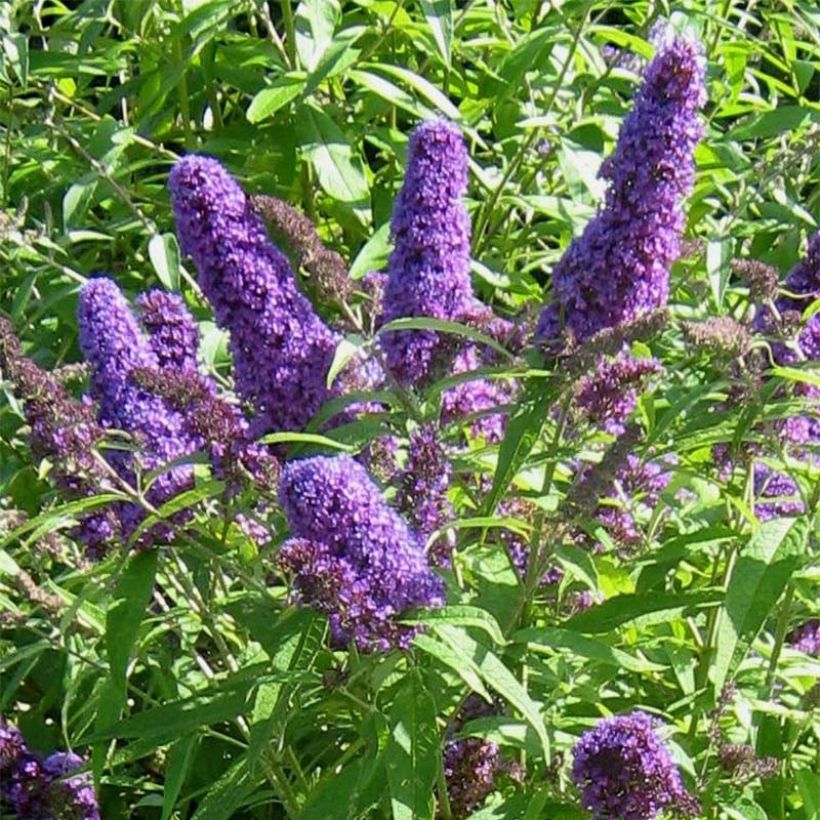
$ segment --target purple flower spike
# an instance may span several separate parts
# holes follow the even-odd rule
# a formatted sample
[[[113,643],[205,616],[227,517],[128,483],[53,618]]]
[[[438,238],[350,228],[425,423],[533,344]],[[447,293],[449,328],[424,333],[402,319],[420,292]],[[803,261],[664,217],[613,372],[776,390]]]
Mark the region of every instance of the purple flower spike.
[[[10,724],[0,714],[0,780],[1,782],[5,773],[19,761],[26,752],[26,746],[21,733],[18,729]]]
[[[305,601],[329,616],[335,642],[342,644],[352,639],[362,651],[387,651],[392,647],[407,648],[417,629],[396,623],[395,619],[407,610],[422,606],[441,606],[444,602],[443,583],[431,570],[418,539],[398,513],[389,507],[363,467],[349,456],[326,457],[318,456],[289,463],[283,472],[280,489],[280,498],[290,525],[291,539],[285,542],[278,555],[279,566],[296,575],[296,585]]]
[[[800,316],[815,300],[820,299],[820,230],[810,239],[806,255],[789,273],[785,282],[785,288],[791,295],[779,297],[776,301],[777,310],[783,316],[795,315],[798,324]],[[799,331],[797,342],[803,357],[809,361],[820,359],[820,314],[815,313]],[[783,343],[774,343],[773,348],[773,356],[779,365],[792,365],[799,362],[800,358],[795,351],[788,348]],[[756,325],[759,330],[768,331],[772,329],[774,324],[772,314],[767,310],[763,310],[756,318]],[[816,388],[808,393],[817,396],[820,392]]]
[[[115,451],[108,457],[112,465],[124,479],[132,481],[136,461],[145,470],[153,470],[196,451],[199,442],[187,432],[184,417],[163,399],[141,385],[136,377],[138,371],[159,369],[158,360],[122,293],[111,279],[100,278],[89,281],[80,292],[78,315],[81,349],[92,368],[91,393],[99,402],[100,421],[104,426],[125,431],[133,436],[140,449],[138,455],[123,451]],[[148,500],[155,505],[160,505],[192,485],[192,469],[188,466],[177,466],[160,475],[153,483],[148,493]],[[144,516],[138,505],[122,505],[120,516],[126,534],[132,531]]]
[[[73,753],[57,752],[46,758],[43,764],[43,772],[51,781],[47,795],[50,812],[54,818],[72,818],[72,820],[100,820],[100,814],[91,774],[85,773],[67,776],[84,765],[84,759]]]
[[[647,69],[633,109],[622,125],[616,150],[601,166],[601,176],[609,181],[605,204],[599,214],[589,223],[581,237],[573,241],[553,271],[553,302],[543,310],[536,337],[544,343],[557,336],[562,322],[577,340],[584,341],[600,330],[633,320],[639,315],[667,304],[669,267],[679,254],[681,233],[684,227],[683,199],[692,188],[694,173],[693,152],[703,133],[697,113],[705,101],[704,72],[698,44],[680,38],[663,45]]]
[[[796,649],[805,653],[816,657],[820,656],[820,619],[815,618],[810,620],[796,629],[789,635],[788,640]]]
[[[592,730],[584,733],[573,749],[572,781],[582,790],[582,804],[597,818],[621,818],[625,820],[649,820],[670,809],[686,813],[694,813],[695,801],[685,790],[677,767],[655,730],[661,725],[659,721],[637,710],[628,715],[603,720]]]
[[[642,388],[647,378],[660,372],[662,368],[655,359],[636,359],[627,352],[623,352],[613,359],[599,358],[595,371],[580,380],[575,396],[576,405],[591,423],[614,435],[621,435],[625,428],[625,422],[637,405],[638,388]]]
[[[799,489],[795,481],[787,475],[771,468],[762,462],[755,462],[754,467],[754,489],[757,499],[754,506],[755,514],[761,522],[776,518],[798,516],[802,514],[805,509],[799,494]]]
[[[193,317],[188,310],[183,299],[179,295],[155,289],[140,296],[137,301],[141,323],[149,335],[149,344],[161,368],[173,368],[196,372],[197,366],[196,356],[199,343],[199,332]]]
[[[447,458],[446,453],[437,435],[435,425],[427,424],[413,431],[410,437],[407,463],[400,477],[396,504],[421,537],[426,540],[435,531],[454,518],[454,510],[447,496],[452,476],[452,468]],[[429,554],[433,563],[438,566],[449,566],[454,540],[451,531],[439,537],[432,545]]]
[[[462,199],[467,187],[468,156],[460,131],[444,119],[421,124],[411,135],[408,151],[408,163],[404,183],[395,203],[391,223],[394,248],[389,260],[387,285],[385,290],[383,321],[422,316],[451,321],[464,321],[472,312],[474,301],[470,272],[470,221]],[[388,333],[382,339],[389,368],[403,384],[416,384],[428,380],[438,359],[448,354],[451,341],[436,332],[415,330]]]
[[[199,283],[212,305],[219,325],[229,330],[237,392],[255,408],[254,434],[301,429],[333,393],[326,387],[326,377],[335,352],[337,337],[319,318],[306,298],[300,292],[287,258],[274,246],[244,191],[216,159],[191,154],[176,163],[168,181],[182,251],[190,255],[199,271]]]

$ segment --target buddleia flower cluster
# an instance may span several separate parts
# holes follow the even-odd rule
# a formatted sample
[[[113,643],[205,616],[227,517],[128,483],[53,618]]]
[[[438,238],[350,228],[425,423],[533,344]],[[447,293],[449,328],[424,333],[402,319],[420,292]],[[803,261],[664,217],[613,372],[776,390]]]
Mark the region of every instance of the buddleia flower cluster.
[[[601,501],[596,512],[595,516],[619,549],[629,551],[639,546],[642,539],[640,528],[636,517],[639,507],[649,510],[655,510],[660,502],[661,495],[668,485],[671,478],[669,470],[670,464],[657,460],[645,460],[630,452],[625,462],[618,470],[615,479],[606,496]]]
[[[611,434],[620,435],[624,430],[626,421],[636,407],[639,389],[643,389],[649,377],[662,373],[662,366],[653,358],[635,358],[623,352],[612,358],[600,357],[594,371],[579,379],[574,398],[575,405],[588,422]]]
[[[453,124],[436,119],[418,126],[410,137],[407,168],[403,184],[394,205],[390,229],[395,245],[388,262],[388,278],[384,295],[382,323],[404,318],[425,317],[469,324],[488,311],[474,296],[470,273],[470,219],[463,202],[468,176],[468,157],[461,133]],[[388,367],[403,386],[427,385],[436,378],[453,373],[471,372],[492,361],[489,354],[471,343],[460,350],[452,335],[430,330],[403,330],[383,333],[382,342]],[[485,411],[507,403],[510,394],[497,383],[476,379],[446,391],[443,400],[445,422],[457,416]],[[497,421],[478,431],[498,440],[500,427]]]
[[[658,734],[661,722],[642,712],[637,711],[630,714],[601,720],[595,728],[583,734],[573,749],[572,781],[581,791],[581,803],[596,819],[617,818],[624,820],[650,820],[669,810],[685,814],[695,814],[695,802],[683,785],[679,770]]]
[[[454,518],[454,510],[447,496],[452,476],[452,468],[434,424],[427,423],[410,432],[407,460],[398,480],[397,506],[420,537],[425,540]],[[438,537],[429,550],[430,561],[437,566],[449,566],[450,556],[454,543],[452,533],[444,533]]]
[[[44,758],[29,749],[19,731],[0,715],[0,806],[13,810],[17,817],[33,820],[100,820],[100,812],[91,776],[87,773],[75,773],[86,764],[80,756],[70,752],[56,752]]]
[[[362,465],[347,455],[333,457],[319,456],[290,462],[283,471],[280,489],[280,501],[287,517],[291,536],[277,553],[277,562],[282,569],[294,576],[296,587],[303,601],[328,615],[334,642],[340,646],[352,641],[363,651],[386,651],[392,647],[408,647],[417,629],[397,622],[402,614],[414,608],[441,606],[444,602],[443,583],[431,570],[419,539],[400,515],[388,505]]]
[[[26,421],[30,427],[29,442],[35,459],[48,459],[53,463],[51,474],[57,486],[70,496],[85,496],[98,491],[107,485],[105,471],[93,454],[105,437],[105,431],[98,423],[91,403],[76,400],[54,376],[23,355],[20,343],[8,319],[0,316],[0,372],[4,379],[8,380],[23,403]]]
[[[776,396],[782,398],[791,394],[805,402],[806,410],[799,415],[768,423],[759,429],[762,443],[744,448],[751,458],[752,479],[755,498],[754,512],[761,521],[801,515],[806,509],[796,480],[768,463],[773,453],[764,443],[772,440],[779,443],[787,455],[798,458],[807,458],[813,465],[818,463],[817,447],[820,443],[820,389],[807,382],[799,382],[788,388],[778,387]],[[783,295],[771,302],[772,292],[766,294],[768,300],[755,317],[754,330],[768,338],[771,351],[771,360],[761,373],[763,381],[771,376],[769,365],[796,366],[809,362],[816,362],[820,356],[820,315],[812,314],[804,324],[802,314],[820,295],[820,231],[810,238],[806,254],[785,278]],[[726,446],[715,446],[714,453],[722,478],[729,479],[735,466]],[[744,260],[743,270],[757,268],[753,260]]]
[[[327,375],[340,337],[323,323],[299,288],[287,257],[273,244],[248,196],[216,159],[192,154],[176,163],[168,181],[181,248],[194,259],[202,289],[212,306],[219,325],[229,331],[237,392],[253,409],[252,435],[281,431],[302,430],[321,405],[335,394],[327,386]]]
[[[475,737],[467,737],[448,741],[445,745],[443,753],[443,768],[451,814],[457,820],[468,817],[477,808],[482,805],[490,793],[498,787],[502,778],[521,781],[524,773],[517,763],[504,757],[500,748],[496,743]],[[452,733],[460,731],[468,721],[497,713],[497,705],[487,703],[475,695],[469,695],[450,729]]]
[[[185,416],[163,398],[140,384],[135,373],[140,370],[158,370],[160,359],[152,345],[152,340],[165,361],[186,356],[173,334],[146,336],[124,296],[114,282],[105,277],[88,281],[81,291],[78,306],[78,318],[80,347],[91,368],[91,396],[98,402],[100,423],[106,428],[127,432],[134,441],[138,452],[111,449],[106,458],[123,480],[134,486],[137,473],[158,469],[195,452],[202,443],[187,430]],[[147,500],[156,508],[191,486],[193,481],[192,467],[186,465],[177,465],[159,473],[146,493]],[[145,511],[139,503],[120,505],[118,512],[124,536],[128,537],[144,517]],[[153,533],[158,537],[165,537],[165,528],[159,527]],[[156,330],[164,325],[154,324]]]
[[[615,152],[602,163],[601,176],[609,182],[604,207],[566,251],[552,272],[552,301],[542,312],[536,335],[543,343],[557,339],[565,326],[576,340],[584,341],[603,328],[632,321],[640,314],[665,305],[668,298],[670,265],[680,254],[680,237],[684,227],[683,200],[692,188],[694,176],[693,152],[702,135],[698,112],[705,101],[704,69],[697,43],[679,37],[662,45],[646,71],[632,109],[621,128]]]
[[[796,649],[805,653],[816,657],[820,657],[820,619],[814,617],[794,630],[788,637],[788,642]]]

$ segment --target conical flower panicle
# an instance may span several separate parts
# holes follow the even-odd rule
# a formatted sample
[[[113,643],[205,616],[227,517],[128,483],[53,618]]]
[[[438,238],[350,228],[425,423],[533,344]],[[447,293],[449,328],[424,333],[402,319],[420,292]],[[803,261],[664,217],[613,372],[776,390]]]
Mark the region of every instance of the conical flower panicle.
[[[149,335],[149,345],[157,360],[159,367],[191,371],[197,371],[197,351],[199,343],[199,331],[194,319],[181,296],[155,289],[141,295],[137,300],[140,322]]]
[[[704,70],[697,44],[680,37],[662,46],[648,68],[632,109],[622,125],[616,149],[601,167],[601,176],[609,181],[604,207],[571,244],[552,272],[552,302],[543,310],[536,335],[543,342],[557,339],[563,324],[577,340],[584,341],[600,330],[634,320],[637,315],[665,305],[668,298],[670,265],[679,255],[681,234],[684,227],[683,199],[692,188],[694,173],[693,152],[703,133],[697,113],[705,101]]]
[[[124,431],[133,436],[139,452],[135,454],[122,450],[109,454],[110,463],[124,479],[132,481],[137,463],[143,471],[156,469],[197,450],[199,442],[187,432],[184,417],[165,400],[142,385],[136,377],[136,371],[159,369],[159,362],[124,296],[111,279],[100,278],[89,281],[81,290],[78,307],[81,349],[92,368],[91,385],[92,395],[99,403],[99,420],[104,426]],[[175,466],[158,476],[148,492],[148,501],[158,506],[192,485],[193,474],[190,466]],[[135,503],[121,506],[120,517],[127,535],[145,515]]]
[[[299,289],[287,258],[273,244],[247,195],[216,159],[191,154],[176,163],[168,182],[182,251],[190,255],[199,272],[199,283],[214,309],[218,324],[230,332],[230,347],[234,364],[234,376],[238,394],[252,405],[256,415],[252,426],[255,434],[287,430],[300,430],[333,393],[326,387],[326,378],[339,339],[320,319]]]
[[[492,312],[474,297],[470,271],[470,219],[463,201],[468,179],[468,155],[459,128],[442,119],[418,125],[410,139],[406,177],[394,205],[391,226],[395,246],[389,260],[387,283],[383,299],[382,323],[402,318],[425,317],[468,324],[491,325],[498,333],[510,323],[492,319]],[[388,368],[404,386],[421,386],[449,374],[471,372],[491,362],[493,355],[474,344],[465,345],[456,337],[430,330],[391,331],[382,337]],[[506,404],[512,392],[512,385],[476,378],[446,390],[442,397],[442,422],[448,423],[460,417]],[[473,432],[495,442],[503,436],[504,417],[493,413],[473,424]]]
[[[394,249],[389,259],[387,284],[383,302],[385,323],[401,318],[424,316],[453,321],[463,321],[470,312],[474,300],[470,272],[470,221],[463,199],[467,186],[468,157],[460,130],[442,119],[418,125],[410,138],[407,168],[403,185],[395,202],[391,222]],[[446,353],[447,340],[433,330],[389,332],[382,339],[389,368],[404,385],[422,382],[429,378],[439,356]]]
[[[407,462],[398,479],[398,491],[396,501],[399,508],[421,538],[426,541],[435,531],[454,518],[454,510],[447,496],[452,476],[452,468],[444,448],[437,434],[435,425],[428,423],[412,431],[410,435]],[[450,531],[438,537],[429,550],[430,559],[436,566],[449,566],[454,540]]]
[[[637,710],[630,714],[601,720],[595,728],[583,734],[573,749],[572,780],[582,793],[582,805],[598,819],[617,818],[624,820],[651,820],[664,812],[672,810],[686,814],[695,812],[695,802],[683,786],[678,768],[657,733],[661,722]]]
[[[280,498],[290,526],[291,539],[285,542],[278,555],[279,566],[295,574],[296,585],[306,603],[329,615],[334,640],[339,644],[352,640],[364,651],[386,651],[392,647],[408,647],[416,629],[395,622],[404,611],[421,606],[440,606],[444,603],[443,583],[431,570],[419,540],[399,514],[389,507],[363,467],[349,456],[326,457],[319,456],[292,462],[286,466],[281,479]]]

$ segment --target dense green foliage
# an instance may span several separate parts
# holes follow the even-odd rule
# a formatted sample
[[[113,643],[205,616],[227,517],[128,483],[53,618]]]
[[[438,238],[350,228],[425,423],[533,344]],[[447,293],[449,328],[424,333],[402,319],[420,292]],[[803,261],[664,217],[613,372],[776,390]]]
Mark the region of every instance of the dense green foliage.
[[[536,313],[548,292],[551,268],[600,203],[599,165],[612,148],[639,81],[635,58],[651,57],[650,32],[659,18],[701,40],[707,60],[706,136],[696,151],[697,181],[688,205],[687,250],[673,268],[669,326],[632,352],[657,357],[666,369],[637,404],[638,455],[676,458],[672,481],[654,509],[639,509],[640,544],[624,555],[590,515],[580,524],[605,549],[581,550],[566,534],[561,519],[579,460],[595,460],[613,437],[567,420],[568,382],[531,354],[495,370],[517,375],[524,386],[501,446],[462,442],[457,424],[443,432],[452,446],[457,549],[445,609],[417,614],[429,626],[410,651],[371,655],[329,648],[325,618],[292,604],[271,557],[288,530],[272,496],[264,520],[274,539],[260,548],[233,521],[255,499],[220,500],[220,483],[206,472],[185,502],[197,509],[188,533],[152,552],[120,552],[91,563],[67,534],[88,500],[68,504],[48,483],[49,464],[32,462],[22,410],[9,384],[0,383],[0,709],[38,749],[72,748],[88,755],[106,818],[327,818],[448,816],[440,754],[448,729],[469,691],[500,697],[502,713],[469,723],[466,733],[495,741],[526,773],[504,781],[474,818],[584,818],[569,772],[575,740],[600,717],[640,708],[661,716],[687,786],[708,818],[820,818],[820,720],[817,709],[818,662],[785,640],[794,628],[817,616],[818,466],[771,451],[771,464],[795,476],[806,502],[804,515],[760,523],[754,515],[753,485],[741,469],[727,479],[713,464],[713,445],[765,439],[763,423],[803,412],[808,399],[783,398],[790,383],[820,384],[811,366],[780,369],[760,387],[731,353],[697,350],[681,333],[681,322],[725,315],[747,321],[754,307],[733,258],[761,259],[784,274],[798,262],[820,219],[820,15],[813,3],[770,0],[657,2],[501,0],[280,0],[6,0],[0,6],[0,313],[11,320],[27,354],[48,370],[79,361],[76,314],[78,288],[95,272],[108,272],[129,295],[156,285],[183,294],[200,323],[202,364],[230,388],[227,343],[178,248],[166,185],[173,161],[192,150],[217,156],[250,192],[276,195],[303,210],[357,278],[386,264],[390,211],[404,172],[408,134],[420,120],[441,115],[461,125],[471,157],[468,203],[473,225],[473,275],[478,294],[500,314]],[[397,400],[388,412],[291,445],[290,456],[332,448],[358,453],[388,431],[406,442],[407,408]],[[565,576],[550,588],[514,572],[497,532],[505,526],[546,550]],[[759,758],[776,757],[778,770],[766,779],[720,768],[719,746],[749,743]],[[305,265],[300,282],[329,323],[344,318],[337,304],[317,299],[319,288]],[[515,495],[527,498],[531,514],[519,517],[495,508]],[[433,414],[442,383],[420,397],[421,413]],[[597,604],[577,613],[572,603],[586,590]],[[348,341],[367,346],[367,327]]]

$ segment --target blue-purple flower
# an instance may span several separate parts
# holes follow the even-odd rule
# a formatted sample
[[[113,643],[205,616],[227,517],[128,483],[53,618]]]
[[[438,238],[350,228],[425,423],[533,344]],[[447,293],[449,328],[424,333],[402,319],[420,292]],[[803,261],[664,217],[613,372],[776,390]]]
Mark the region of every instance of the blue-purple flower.
[[[613,358],[599,357],[595,370],[579,380],[575,395],[575,404],[589,422],[614,435],[620,435],[623,431],[625,422],[637,405],[638,391],[650,376],[658,374],[662,369],[658,361],[654,359],[636,358],[625,351]]]
[[[388,278],[383,301],[383,322],[410,317],[430,317],[443,320],[463,321],[471,311],[474,300],[470,272],[470,219],[463,201],[468,179],[468,156],[461,134],[457,127],[443,120],[435,120],[418,125],[410,138],[407,168],[403,185],[394,205],[391,225],[394,247],[389,259]],[[431,330],[410,330],[387,333],[382,339],[389,368],[403,384],[416,384],[427,381],[442,358],[449,360],[452,356],[452,339]]]
[[[820,656],[820,619],[814,618],[803,624],[792,632],[788,638],[788,642],[795,648],[805,653],[816,657]]]
[[[159,367],[191,371],[197,371],[197,351],[199,343],[199,332],[195,321],[181,296],[155,289],[139,296],[137,302],[141,324],[149,335],[149,345],[157,360]]]
[[[199,272],[199,283],[214,309],[218,324],[230,331],[230,349],[233,357],[235,382],[239,395],[251,404],[256,414],[252,426],[254,434],[287,430],[300,430],[333,393],[326,387],[326,379],[339,339],[320,319],[299,289],[287,257],[274,246],[247,195],[216,159],[191,154],[176,163],[168,182],[182,251],[190,255]]]
[[[629,454],[625,462],[619,469],[608,495],[597,508],[596,517],[606,529],[608,535],[620,549],[626,550],[640,546],[642,537],[636,515],[641,507],[646,510],[655,510],[659,503],[661,495],[672,477],[668,469],[669,465],[659,461],[646,461],[633,454]]]
[[[543,310],[536,335],[542,343],[558,339],[563,326],[579,341],[584,341],[602,329],[634,320],[638,315],[667,304],[670,265],[678,257],[684,223],[683,200],[692,187],[694,175],[693,152],[703,133],[697,113],[705,101],[704,72],[698,45],[680,37],[662,45],[648,68],[631,113],[624,120],[615,152],[601,166],[601,176],[609,181],[604,207],[587,226],[581,237],[572,242],[552,273],[552,302]]]
[[[137,453],[117,449],[109,454],[108,460],[124,480],[134,482],[137,465],[144,471],[161,468],[175,460],[195,452],[199,443],[187,430],[184,416],[164,399],[142,385],[136,375],[140,371],[159,370],[159,362],[125,298],[112,280],[100,278],[89,281],[80,292],[78,315],[81,349],[92,368],[91,394],[99,402],[99,420],[105,427],[125,431],[133,437]],[[158,506],[192,485],[191,466],[177,465],[161,473],[153,482],[146,495],[151,504]],[[130,533],[144,516],[144,511],[136,504],[125,504],[118,510],[125,533]]]
[[[466,737],[448,741],[444,748],[442,762],[451,814],[457,820],[467,817],[484,802],[489,794],[498,787],[500,778],[505,777],[521,781],[524,772],[517,763],[505,758],[497,744],[477,737]],[[448,733],[459,731],[471,720],[495,714],[499,711],[497,703],[489,704],[472,693],[465,701]]]
[[[468,179],[468,155],[459,129],[443,119],[418,125],[410,139],[405,180],[394,205],[391,227],[395,247],[389,259],[387,285],[384,293],[382,323],[402,318],[425,317],[468,324],[492,325],[497,330],[510,323],[492,320],[492,313],[474,297],[470,271],[470,219],[463,201]],[[405,386],[421,386],[446,375],[471,372],[493,362],[492,355],[474,344],[462,345],[456,337],[431,330],[408,330],[386,332],[381,340],[389,369]],[[444,422],[506,404],[512,392],[508,384],[476,378],[446,390],[442,398],[442,418]],[[504,418],[494,413],[475,422],[473,432],[495,442],[503,436]]]
[[[398,507],[421,538],[425,540],[454,517],[454,510],[447,496],[452,476],[452,468],[434,425],[426,424],[412,431],[410,435],[407,462],[399,477],[399,488],[396,499]],[[454,539],[449,531],[439,536],[429,550],[430,561],[437,566],[449,566]]]
[[[84,765],[84,760],[74,753],[57,752],[45,758],[29,750],[19,730],[9,724],[0,715],[0,807],[9,806],[18,817],[28,820],[100,820],[99,808],[91,774],[85,773],[73,774]]]
[[[0,374],[14,386],[16,395],[22,400],[26,420],[30,427],[29,442],[35,459],[49,458],[53,466],[50,475],[57,487],[70,495],[88,495],[105,488],[105,474],[92,452],[104,440],[105,432],[97,422],[91,402],[74,399],[52,374],[42,369],[23,354],[10,322],[0,316]]]
[[[755,461],[753,468],[753,486],[756,499],[754,507],[755,513],[760,521],[766,521],[776,518],[798,516],[804,512],[804,507],[797,484],[791,477],[770,467],[761,461]]]
[[[694,801],[684,788],[679,771],[668,750],[656,732],[661,722],[637,710],[631,714],[601,720],[595,728],[583,734],[573,749],[572,780],[582,793],[582,805],[597,818],[620,818],[624,820],[649,820],[668,810],[693,812]]]
[[[280,489],[280,498],[290,526],[291,536],[278,553],[279,566],[294,574],[296,586],[305,602],[328,614],[334,641],[338,644],[353,640],[362,651],[386,651],[393,646],[408,647],[416,629],[396,622],[401,614],[415,607],[440,606],[444,601],[443,583],[431,570],[418,538],[399,514],[389,507],[363,467],[348,455],[333,457],[318,456],[289,463],[283,472]]]

